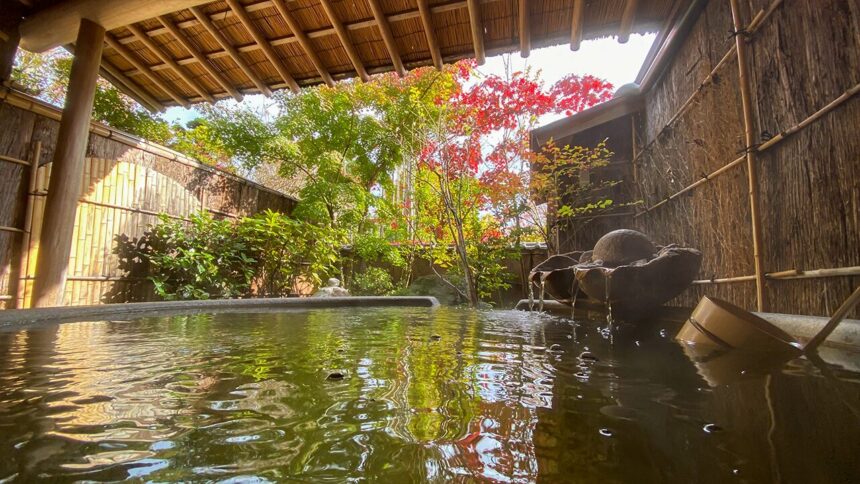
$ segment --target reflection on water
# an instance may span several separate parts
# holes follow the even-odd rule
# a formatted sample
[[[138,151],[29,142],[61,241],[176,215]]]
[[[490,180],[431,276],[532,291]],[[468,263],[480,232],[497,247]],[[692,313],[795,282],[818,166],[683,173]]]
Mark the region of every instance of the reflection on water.
[[[128,478],[161,481],[194,480],[348,480],[365,478],[397,482],[424,480],[614,482],[770,482],[860,482],[860,472],[852,459],[860,444],[859,375],[839,370],[821,373],[805,360],[795,360],[782,369],[710,388],[678,346],[667,337],[674,329],[656,328],[614,336],[612,345],[600,331],[600,320],[576,322],[525,312],[479,312],[450,309],[353,309],[303,312],[202,315],[109,322],[72,323],[40,329],[0,333],[0,480],[112,480]],[[335,370],[345,378],[326,379]]]

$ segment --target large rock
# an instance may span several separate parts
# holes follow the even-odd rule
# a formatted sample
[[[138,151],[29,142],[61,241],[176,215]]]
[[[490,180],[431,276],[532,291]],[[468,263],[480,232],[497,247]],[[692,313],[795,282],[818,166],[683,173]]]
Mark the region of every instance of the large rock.
[[[594,261],[602,261],[602,265],[608,267],[615,267],[632,263],[640,260],[653,258],[658,249],[651,240],[643,233],[628,229],[620,229],[608,233],[601,237],[594,246],[591,258]]]
[[[340,281],[336,278],[330,278],[327,282],[326,286],[319,289],[312,297],[346,297],[350,296],[350,295],[347,289],[340,287]]]

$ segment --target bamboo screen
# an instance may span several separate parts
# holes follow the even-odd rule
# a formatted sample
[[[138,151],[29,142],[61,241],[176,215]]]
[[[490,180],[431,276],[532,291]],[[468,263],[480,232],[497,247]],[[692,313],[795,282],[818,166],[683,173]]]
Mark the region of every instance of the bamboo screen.
[[[268,209],[289,213],[296,200],[239,177],[198,163],[166,148],[151,144],[94,123],[91,133],[82,186],[82,196],[78,204],[63,304],[76,305],[153,300],[149,285],[131,276],[118,250],[140,237],[162,212],[178,220],[204,208],[218,217],[235,218]],[[11,91],[0,91],[0,307],[28,307],[33,285],[41,225],[60,113],[57,108]],[[30,181],[33,161],[40,166]]]

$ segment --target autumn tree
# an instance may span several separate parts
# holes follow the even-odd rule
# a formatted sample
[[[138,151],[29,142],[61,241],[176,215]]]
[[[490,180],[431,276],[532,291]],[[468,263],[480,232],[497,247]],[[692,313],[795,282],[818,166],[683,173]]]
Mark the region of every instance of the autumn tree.
[[[448,96],[436,98],[436,104],[445,107],[432,122],[428,138],[420,154],[421,167],[432,175],[421,179],[441,199],[439,222],[444,229],[427,231],[442,238],[450,238],[457,253],[468,299],[473,306],[478,303],[478,286],[475,275],[477,267],[469,257],[469,247],[477,237],[486,241],[488,233],[469,234],[469,224],[477,214],[487,213],[494,215],[497,227],[495,236],[512,235],[517,243],[522,229],[522,215],[528,208],[529,160],[528,134],[543,116],[551,114],[570,114],[609,99],[611,95],[611,84],[590,76],[582,77],[571,75],[548,87],[540,80],[539,73],[531,70],[516,71],[506,68],[504,75],[477,75],[473,63],[461,62],[454,74],[454,88],[447,91]]]

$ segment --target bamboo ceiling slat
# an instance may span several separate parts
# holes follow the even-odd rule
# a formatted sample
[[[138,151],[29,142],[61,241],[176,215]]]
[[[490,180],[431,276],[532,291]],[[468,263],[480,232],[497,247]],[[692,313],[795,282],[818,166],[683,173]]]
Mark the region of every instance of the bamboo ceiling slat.
[[[534,48],[567,42],[575,49],[582,40],[617,34],[622,42],[631,34],[644,32],[666,23],[675,3],[685,4],[692,0],[521,0],[491,0],[220,0],[110,30],[104,60],[113,70],[110,76],[149,107],[215,100],[254,92],[270,94],[270,90],[326,83],[352,76],[367,80],[370,72],[396,71],[401,74],[416,66],[436,65],[470,56],[483,57],[504,52],[520,51],[525,55]],[[574,11],[580,12],[581,22],[574,21]]]

